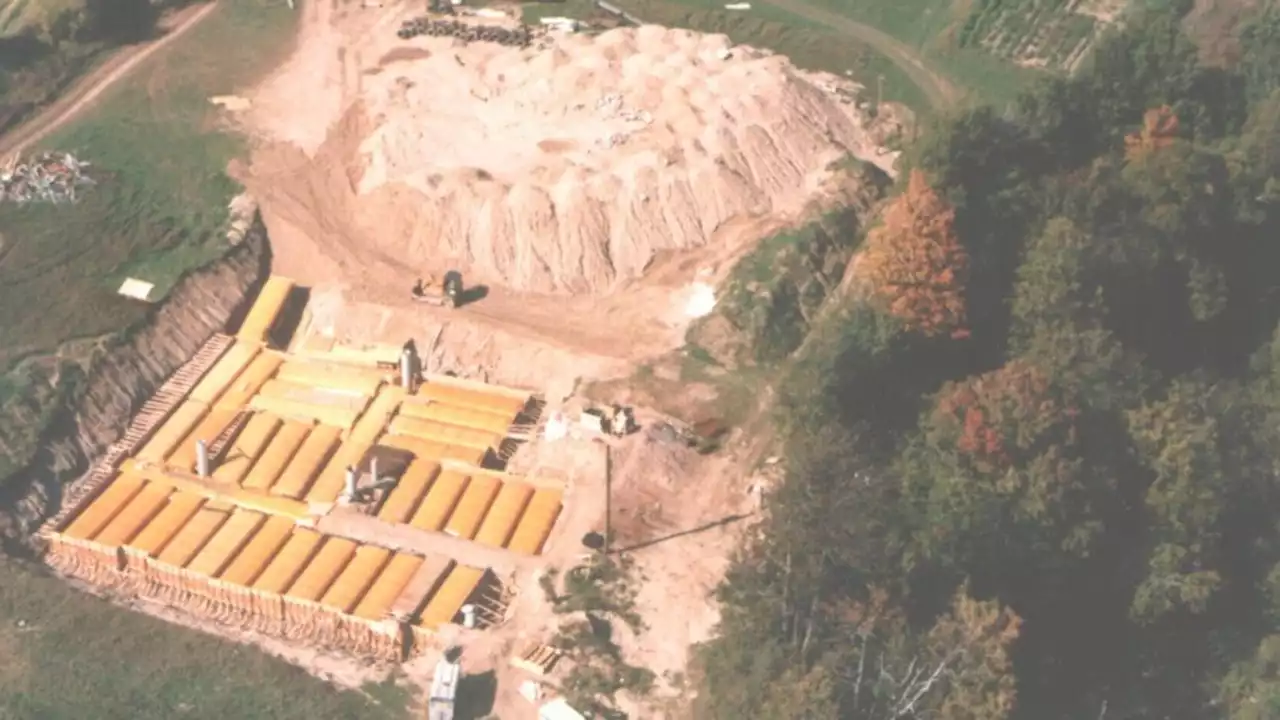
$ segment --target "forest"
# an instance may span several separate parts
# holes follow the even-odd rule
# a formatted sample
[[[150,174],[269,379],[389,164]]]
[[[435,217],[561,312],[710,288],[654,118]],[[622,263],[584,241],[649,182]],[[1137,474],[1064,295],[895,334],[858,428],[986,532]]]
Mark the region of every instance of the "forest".
[[[1228,67],[1205,67],[1180,25],[1185,7],[1147,10],[1100,43],[1090,61],[1072,77],[1044,80],[1007,108],[975,107],[939,120],[914,147],[897,195],[861,243],[852,292],[805,343],[779,395],[785,475],[769,493],[760,531],[739,554],[718,594],[723,615],[715,637],[700,647],[691,680],[698,718],[909,720],[1280,719],[1280,201],[1280,11],[1261,12],[1240,32],[1239,60]]]

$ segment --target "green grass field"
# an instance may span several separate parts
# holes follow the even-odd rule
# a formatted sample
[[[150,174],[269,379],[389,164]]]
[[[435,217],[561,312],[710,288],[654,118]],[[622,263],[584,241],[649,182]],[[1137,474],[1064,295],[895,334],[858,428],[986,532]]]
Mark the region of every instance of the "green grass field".
[[[0,718],[18,720],[175,720],[255,720],[395,720],[406,717],[410,692],[389,682],[365,687],[365,692],[341,691],[305,673],[301,669],[251,648],[120,608],[75,589],[40,570],[0,557]]]
[[[725,11],[723,0],[616,0],[615,4],[648,22],[728,34],[734,41],[769,48],[792,57],[802,67],[846,74],[871,89],[883,77],[885,99],[900,102],[922,115],[937,109],[937,97],[931,99],[907,71],[909,65],[919,64],[957,88],[967,99],[1004,103],[1041,72],[1067,70],[1095,35],[1098,21],[1076,11],[1064,0],[873,0],[754,0],[746,11]],[[902,46],[896,58],[823,19],[824,12],[883,33]],[[588,18],[595,12],[589,0],[525,5],[527,19],[549,14]],[[1099,0],[1098,6],[1117,12],[1126,0]]]
[[[824,28],[820,25],[778,8],[765,6],[747,13],[724,10],[721,4],[692,0],[669,2],[665,0],[616,0],[615,4],[647,22],[709,33],[725,34],[735,42],[769,49],[788,56],[798,67],[844,75],[868,88],[869,92],[876,92],[878,83],[883,82],[884,100],[905,104],[917,112],[929,110],[926,97],[899,68],[871,48]],[[523,6],[525,22],[536,23],[541,16],[563,16],[586,19],[600,15],[590,0],[567,0],[566,2],[530,3]]]
[[[41,144],[47,148],[72,151],[91,164],[99,185],[88,189],[78,205],[0,205],[0,309],[0,339],[0,376],[9,375],[9,382],[0,382],[0,437],[25,438],[32,436],[27,405],[47,405],[48,393],[32,391],[30,362],[41,362],[70,339],[98,337],[118,332],[143,317],[147,307],[114,294],[124,277],[134,276],[157,284],[156,296],[166,292],[183,272],[211,260],[225,249],[226,206],[237,189],[224,172],[228,161],[244,149],[241,139],[220,127],[209,96],[225,94],[249,82],[287,54],[297,15],[277,0],[229,0],[173,46],[167,47],[111,90],[81,118]],[[33,448],[29,442],[0,443],[0,469],[22,465]]]

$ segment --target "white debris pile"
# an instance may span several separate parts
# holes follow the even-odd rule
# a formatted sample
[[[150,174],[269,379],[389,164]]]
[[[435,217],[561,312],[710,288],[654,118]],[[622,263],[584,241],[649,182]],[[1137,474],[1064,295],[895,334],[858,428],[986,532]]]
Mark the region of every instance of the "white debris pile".
[[[698,318],[706,316],[712,312],[717,302],[714,289],[709,285],[703,282],[695,282],[688,289],[684,307],[685,315],[690,318]]]
[[[24,204],[30,202],[68,203],[77,201],[79,188],[95,184],[84,172],[90,163],[80,161],[69,153],[46,152],[24,162],[16,158],[7,166],[0,169],[0,200]]]

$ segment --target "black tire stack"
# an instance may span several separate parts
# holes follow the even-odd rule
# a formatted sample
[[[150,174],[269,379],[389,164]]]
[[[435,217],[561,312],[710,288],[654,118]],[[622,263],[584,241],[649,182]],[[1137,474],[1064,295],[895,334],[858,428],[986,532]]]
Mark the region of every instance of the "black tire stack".
[[[506,46],[525,48],[530,46],[535,37],[534,31],[530,26],[522,24],[514,28],[466,23],[455,20],[436,20],[425,17],[418,17],[404,22],[397,33],[399,38],[406,40],[419,36],[442,37],[454,37],[467,43],[474,42],[491,42]]]

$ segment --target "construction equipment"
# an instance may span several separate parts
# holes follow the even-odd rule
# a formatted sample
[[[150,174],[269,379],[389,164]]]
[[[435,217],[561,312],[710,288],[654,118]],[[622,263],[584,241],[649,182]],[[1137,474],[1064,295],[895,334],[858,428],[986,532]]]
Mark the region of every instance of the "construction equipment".
[[[636,429],[635,419],[631,409],[615,404],[607,411],[603,425],[605,430],[615,437],[623,437]]]
[[[440,306],[458,307],[461,303],[461,299],[463,292],[463,279],[461,273],[457,271],[450,271],[444,274],[443,282],[437,283],[432,276],[425,279],[419,278],[411,290],[411,296],[414,301],[427,303]]]
[[[461,668],[456,659],[456,651],[451,649],[438,663],[434,672],[428,704],[428,714],[429,720],[453,720],[458,682],[461,674]]]

